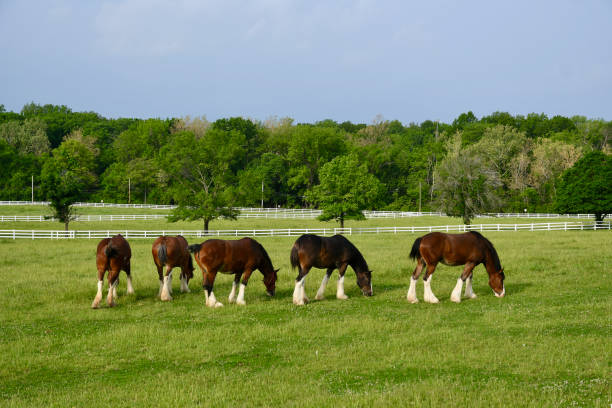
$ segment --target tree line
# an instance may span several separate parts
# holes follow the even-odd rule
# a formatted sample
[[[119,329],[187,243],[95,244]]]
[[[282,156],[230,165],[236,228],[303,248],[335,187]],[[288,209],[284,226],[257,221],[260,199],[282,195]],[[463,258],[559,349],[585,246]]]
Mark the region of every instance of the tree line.
[[[362,209],[395,210],[441,210],[469,221],[477,212],[552,212],[559,209],[559,193],[567,194],[565,187],[560,189],[564,174],[581,159],[593,152],[602,152],[606,170],[612,142],[612,122],[580,116],[566,117],[532,113],[525,116],[498,111],[478,119],[472,112],[462,113],[451,123],[432,121],[406,124],[378,116],[369,124],[324,120],[314,123],[294,123],[294,119],[273,117],[263,122],[235,116],[210,122],[204,117],[187,117],[166,119],[106,118],[94,112],[74,112],[66,106],[29,103],[19,113],[8,112],[0,105],[0,165],[4,176],[0,181],[0,200],[30,200],[33,179],[35,200],[51,200],[71,211],[67,202],[88,201],[175,204],[179,206],[172,219],[202,219],[206,230],[210,221],[220,217],[235,218],[234,206],[317,207],[324,209],[323,218],[339,220],[360,217]],[[610,211],[608,193],[599,191],[604,197],[602,211]]]

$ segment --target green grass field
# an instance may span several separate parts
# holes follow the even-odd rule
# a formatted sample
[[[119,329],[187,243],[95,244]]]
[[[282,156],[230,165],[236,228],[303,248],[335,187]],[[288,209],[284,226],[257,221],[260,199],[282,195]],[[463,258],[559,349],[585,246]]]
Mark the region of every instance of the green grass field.
[[[156,298],[159,286],[151,255],[152,240],[131,240],[135,295],[125,296],[125,274],[121,276],[117,307],[90,308],[96,289],[95,250],[98,240],[0,240],[0,406],[411,406],[611,406],[612,238],[611,232],[505,232],[484,234],[495,244],[505,269],[507,297],[494,298],[482,266],[475,268],[474,289],[479,297],[456,305],[448,300],[461,268],[438,267],[431,285],[441,304],[423,304],[423,284],[418,285],[419,304],[409,304],[405,298],[414,264],[407,255],[416,234],[348,236],[359,247],[373,270],[374,297],[362,297],[349,268],[345,285],[348,301],[335,300],[335,273],[323,299],[298,308],[291,303],[295,274],[289,267],[289,251],[296,237],[258,238],[280,270],[275,299],[266,297],[259,272],[254,273],[246,291],[246,307],[227,304],[232,277],[219,274],[214,292],[225,307],[213,310],[205,307],[199,269],[190,284],[192,293],[180,294],[178,278],[174,282],[174,301],[165,303]],[[307,278],[306,291],[312,300],[324,273],[314,269]],[[241,221],[251,228],[277,228],[280,221],[267,221],[267,227],[254,227],[267,220]],[[434,220],[409,219],[427,225],[448,225],[452,219],[438,218]],[[157,229],[165,221],[140,222],[138,229]],[[37,222],[37,229],[50,229]],[[96,223],[103,230],[107,223]]]

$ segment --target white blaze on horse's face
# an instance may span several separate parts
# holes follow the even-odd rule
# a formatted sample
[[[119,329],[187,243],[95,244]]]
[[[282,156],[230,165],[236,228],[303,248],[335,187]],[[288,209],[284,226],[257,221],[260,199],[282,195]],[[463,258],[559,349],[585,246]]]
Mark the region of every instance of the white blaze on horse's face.
[[[494,291],[495,296],[499,298],[504,297],[505,295],[505,285],[502,284],[502,291],[499,295],[498,293]]]

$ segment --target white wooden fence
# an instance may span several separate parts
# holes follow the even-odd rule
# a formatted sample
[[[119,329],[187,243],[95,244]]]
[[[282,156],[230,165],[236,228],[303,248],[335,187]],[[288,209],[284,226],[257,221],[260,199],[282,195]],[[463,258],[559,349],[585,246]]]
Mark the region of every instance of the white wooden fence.
[[[444,232],[487,231],[560,231],[583,230],[612,230],[612,222],[568,222],[546,223],[504,224],[453,225],[437,226],[380,227],[362,228],[344,228],[268,229],[214,230],[209,230],[207,234],[200,230],[153,230],[149,231],[139,230],[71,230],[67,231],[59,230],[0,230],[0,238],[17,239],[72,239],[76,238],[95,239],[110,237],[119,233],[128,238],[155,238],[162,235],[182,235],[186,237],[203,238],[207,237],[284,236],[297,236],[308,233],[327,236],[337,234],[353,235],[368,234],[426,233],[436,231]]]
[[[239,213],[238,218],[302,219],[313,219],[321,215],[322,211],[317,209],[267,208],[252,208],[238,207]],[[538,219],[557,218],[593,219],[595,214],[560,214],[538,213],[487,213],[475,216],[478,218],[534,218]],[[148,214],[144,215],[77,215],[77,221],[111,221],[134,220],[149,220],[166,218],[168,214]],[[426,216],[446,216],[441,212],[420,212],[398,211],[363,211],[364,216],[369,219],[378,218],[404,218]],[[163,209],[170,210],[177,207],[172,205],[93,203],[79,203],[72,204],[76,207],[149,209]],[[55,219],[42,216],[0,216],[0,221],[56,221]],[[0,201],[0,206],[23,205],[48,205],[50,202],[8,201]]]

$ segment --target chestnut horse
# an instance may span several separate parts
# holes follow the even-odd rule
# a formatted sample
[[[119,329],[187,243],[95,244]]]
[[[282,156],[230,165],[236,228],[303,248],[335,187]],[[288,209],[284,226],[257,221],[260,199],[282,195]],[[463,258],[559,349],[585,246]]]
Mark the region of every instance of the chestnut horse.
[[[337,268],[339,272],[336,297],[343,300],[348,298],[344,292],[344,275],[349,264],[356,273],[357,283],[365,296],[372,296],[371,272],[364,258],[360,252],[348,239],[341,235],[335,235],[331,237],[323,237],[310,234],[306,234],[299,237],[294,244],[291,251],[290,261],[293,268],[298,267],[298,274],[293,295],[293,303],[297,305],[303,305],[308,302],[304,287],[306,276],[312,267],[327,269],[315,299],[320,300],[324,298],[324,292],[333,270]]]
[[[483,263],[489,275],[489,284],[497,297],[503,297],[505,293],[504,281],[505,277],[497,252],[491,242],[475,230],[461,234],[449,234],[438,232],[433,232],[415,240],[410,253],[410,258],[417,260],[417,265],[411,279],[410,285],[406,299],[412,303],[417,303],[416,290],[416,283],[424,267],[426,266],[426,272],[424,276],[424,301],[430,303],[439,303],[431,289],[431,276],[434,272],[438,262],[451,266],[465,265],[463,272],[458,279],[456,286],[450,295],[450,300],[457,303],[461,301],[461,289],[466,281],[465,296],[469,298],[477,297],[472,288],[472,276],[474,267]]]
[[[250,238],[244,238],[236,241],[232,240],[211,239],[202,243],[188,246],[189,251],[195,254],[195,259],[203,273],[203,287],[205,291],[206,305],[210,307],[219,307],[224,306],[214,298],[213,286],[217,272],[235,274],[231,292],[228,299],[231,304],[235,301],[237,305],[245,305],[244,294],[247,283],[253,271],[257,269],[264,275],[263,281],[269,296],[274,296],[278,269],[274,269],[271,261],[264,247],[256,241]],[[241,281],[237,298],[236,297],[236,288],[239,281]]]
[[[103,281],[105,273],[108,269],[108,282],[109,286],[107,299],[107,303],[111,308],[115,305],[114,301],[117,297],[117,293],[116,288],[119,282],[119,274],[122,269],[127,273],[127,294],[133,294],[134,292],[131,280],[130,262],[131,256],[131,250],[128,243],[120,233],[110,238],[101,239],[97,247],[96,261],[98,274],[98,288],[96,296],[92,304],[92,308],[98,308],[102,297]]]
[[[172,269],[175,267],[181,267],[181,272],[180,276],[181,284],[181,292],[190,292],[188,285],[189,281],[193,276],[194,267],[192,259],[188,249],[188,244],[185,238],[179,234],[175,237],[167,236],[161,236],[154,241],[152,248],[152,255],[157,268],[160,284],[159,295],[162,301],[167,301],[172,300]],[[163,266],[166,265],[166,276],[163,275]]]

